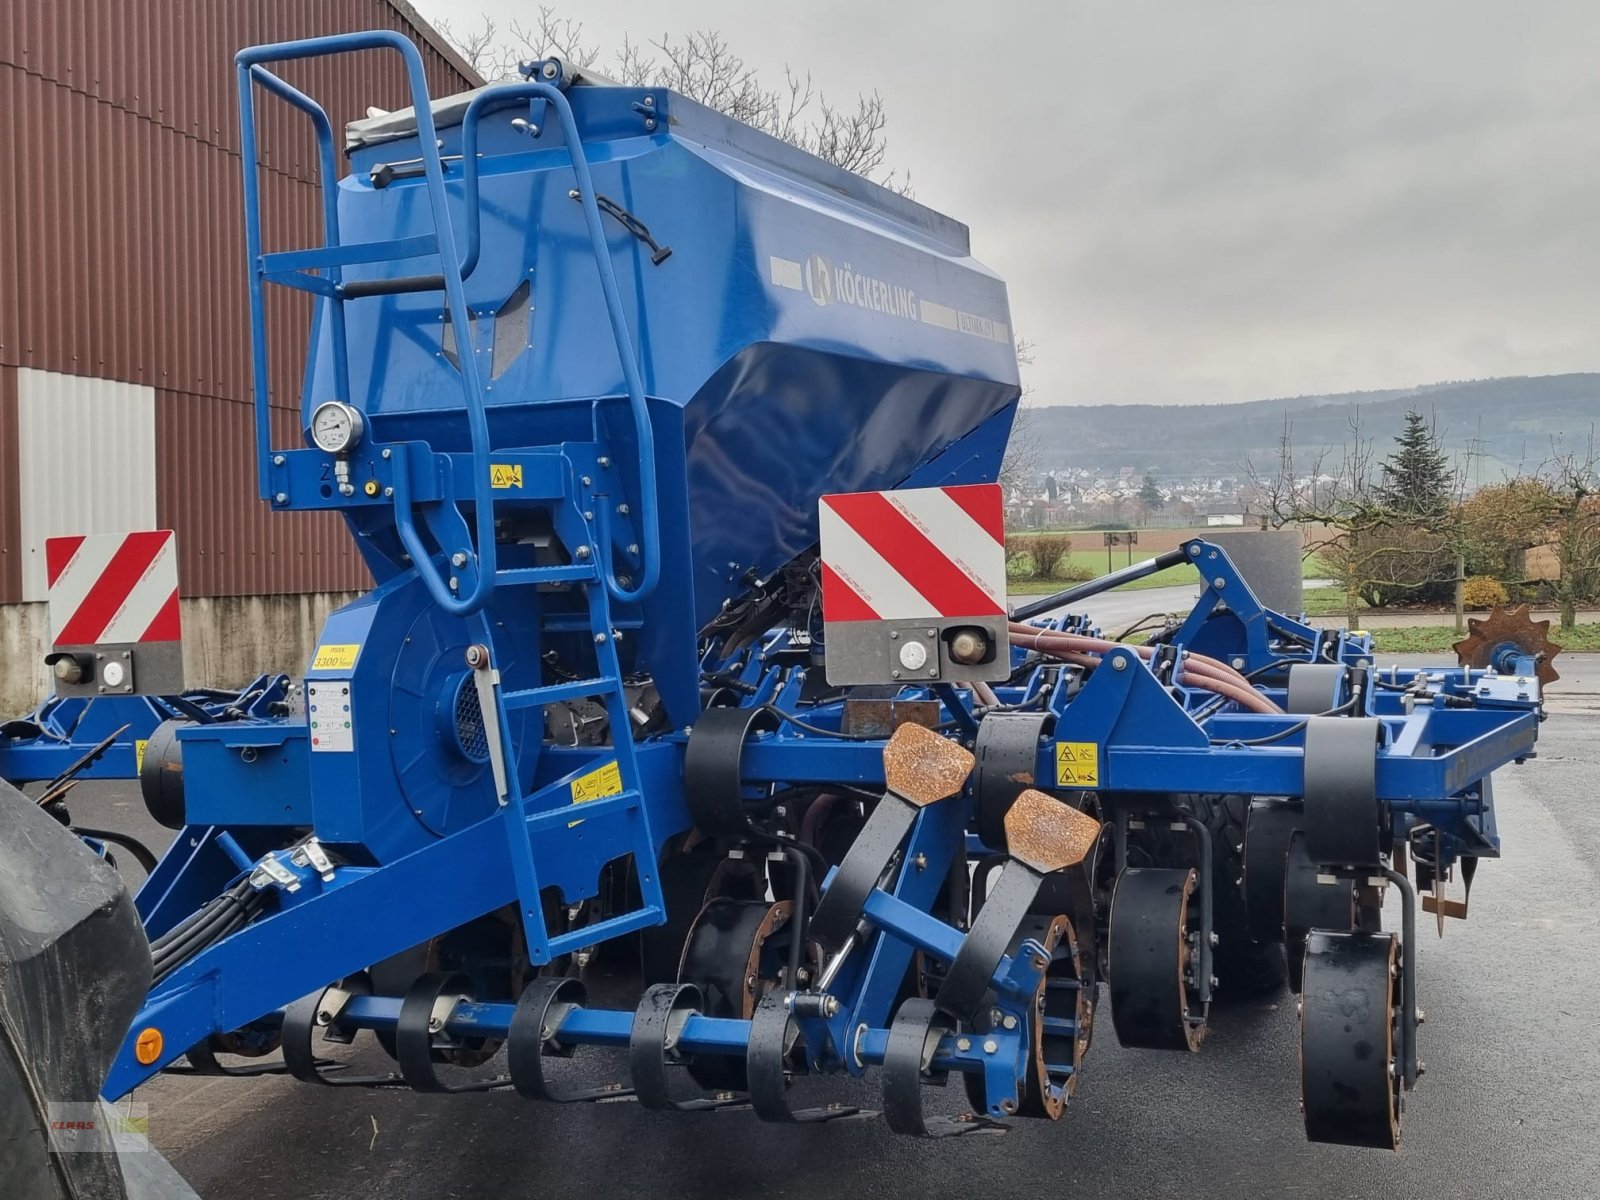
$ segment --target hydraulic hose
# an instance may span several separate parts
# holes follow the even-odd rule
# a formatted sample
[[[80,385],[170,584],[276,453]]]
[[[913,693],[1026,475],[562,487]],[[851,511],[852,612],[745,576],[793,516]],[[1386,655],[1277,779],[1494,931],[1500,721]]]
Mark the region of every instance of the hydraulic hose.
[[[1186,655],[1180,666],[1180,682],[1234,701],[1249,711],[1269,715],[1281,715],[1281,708],[1254,690],[1239,673],[1220,661],[1201,655]],[[1085,666],[1098,666],[1103,654],[1116,649],[1132,650],[1148,661],[1154,651],[1147,647],[1131,647],[1101,639],[1012,623],[1011,643],[1036,649],[1062,660]]]

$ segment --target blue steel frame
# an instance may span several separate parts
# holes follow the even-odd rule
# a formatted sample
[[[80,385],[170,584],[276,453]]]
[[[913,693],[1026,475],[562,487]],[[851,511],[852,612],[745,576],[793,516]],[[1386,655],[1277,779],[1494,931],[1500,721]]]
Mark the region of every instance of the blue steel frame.
[[[74,773],[79,779],[136,779],[145,742],[162,721],[177,719],[208,724],[235,716],[262,718],[287,697],[288,677],[263,675],[237,692],[208,689],[192,690],[176,697],[147,696],[51,697],[30,713],[0,724],[0,778],[14,784],[52,780],[69,769],[109,737],[114,738],[102,753]]]
[[[482,821],[381,867],[339,867],[332,882],[291,864],[302,885],[274,913],[195,958],[155,990],[135,1026],[162,1028],[171,1051],[153,1065],[138,1064],[130,1038],[106,1082],[107,1096],[121,1095],[206,1034],[240,1028],[342,976],[516,900],[518,891],[507,839],[498,821]],[[1132,649],[1111,651],[1082,688],[1068,695],[1060,680],[1048,687],[1042,666],[1018,686],[996,689],[1007,706],[1041,702],[1056,714],[1055,736],[1039,750],[1038,779],[1053,779],[1056,742],[1096,743],[1103,802],[1120,794],[1222,792],[1298,797],[1304,789],[1301,718],[1214,708],[1211,694],[1164,685]],[[1396,692],[1368,686],[1358,710],[1381,718],[1384,734],[1377,752],[1377,787],[1402,833],[1408,821],[1426,820],[1448,834],[1456,853],[1496,854],[1489,774],[1499,765],[1533,755],[1540,710],[1536,689],[1526,699],[1479,708],[1424,705],[1399,712]],[[922,811],[902,858],[926,862],[925,870],[905,871],[869,903],[868,916],[882,934],[844,964],[833,989],[845,1002],[837,1016],[803,1021],[815,1068],[857,1073],[881,1060],[893,1003],[912,952],[950,960],[964,935],[928,912],[958,846],[979,844],[970,833],[971,797],[965,795]],[[771,704],[801,716],[811,731],[787,725],[751,736],[740,762],[753,797],[779,786],[825,783],[883,787],[882,741],[834,739],[817,732],[842,722],[842,703],[804,704],[805,670],[778,666],[792,635],[780,631],[717,670],[740,680],[747,705]],[[1261,608],[1220,549],[1202,541],[1192,544],[1237,611],[1260,614],[1277,627],[1305,630],[1313,646],[1350,645]],[[645,791],[654,803],[680,803],[682,732],[641,744]],[[942,1043],[938,1060],[954,1069],[985,1072],[994,1113],[1017,1092],[1015,1077],[1002,1087],[995,1060],[1012,1065],[1024,1058],[966,1053]],[[685,1032],[686,1050],[741,1054],[749,1024],[696,1017]],[[1026,953],[1007,957],[995,974],[1001,1010],[1023,1016],[1037,976]],[[584,1010],[561,1035],[574,1043],[624,1044],[632,1013]],[[450,1017],[446,1031],[463,1036],[504,1035],[512,1006],[465,1003]],[[1486,671],[1392,672],[1396,686],[1428,678],[1441,692],[1465,701],[1485,682]],[[360,1027],[391,1029],[399,1001],[373,998],[357,1001],[348,1018]],[[940,700],[952,724],[979,719],[952,690],[907,690],[905,696]],[[1025,1054],[1027,1022],[998,1035],[1008,1051]],[[549,828],[559,813],[528,811],[527,826]],[[586,943],[582,932],[551,947],[559,953]],[[253,861],[237,849],[230,856],[237,871]],[[423,911],[407,900],[425,891],[430,901]],[[1042,625],[1082,627],[1063,617]]]
[[[154,988],[113,1065],[103,1091],[115,1099],[209,1036],[272,1021],[285,1005],[388,957],[514,903],[530,915],[535,853],[618,814],[644,823],[649,843],[687,825],[682,762],[691,731],[679,728],[615,746],[557,748],[532,739],[506,756],[512,778],[498,809],[434,835],[346,859],[325,877],[289,856],[307,816],[294,802],[276,822],[265,805],[240,808],[253,819],[189,828],[137,898],[147,929],[156,936],[269,858],[296,886],[263,885],[269,904],[260,919],[197,954]],[[338,378],[349,379],[339,294],[342,265],[436,253],[455,328],[469,328],[462,283],[481,251],[469,216],[466,254],[457,256],[419,55],[397,34],[366,34],[257,48],[238,56],[263,492],[282,506],[266,481],[284,470],[306,476],[321,460],[307,452],[272,452],[265,425],[264,282],[290,283],[317,294],[331,329]],[[341,245],[332,198],[325,209],[326,248],[262,256],[256,186],[253,90],[256,83],[310,114],[320,140],[325,183],[333,178],[332,133],[322,109],[264,69],[267,62],[384,47],[402,53],[410,80],[435,234],[429,239]],[[1036,778],[1053,781],[1059,742],[1093,743],[1103,803],[1131,795],[1205,792],[1295,796],[1305,792],[1302,718],[1246,712],[1208,693],[1170,684],[1133,650],[1112,648],[1088,679],[1016,656],[1021,682],[995,689],[1006,708],[1037,707],[1055,717],[1053,736],[1040,746]],[[1447,853],[1495,853],[1490,771],[1533,752],[1539,714],[1537,685],[1507,691],[1489,673],[1452,669],[1367,676],[1353,710],[1380,718],[1376,787],[1398,825],[1424,819],[1448,835]],[[829,992],[842,1002],[831,1016],[802,1018],[808,1057],[815,1069],[859,1073],[884,1060],[897,993],[915,951],[951,961],[966,934],[930,912],[955,854],[975,845],[971,789],[919,811],[894,872],[868,899],[864,913],[875,933],[843,961]],[[334,632],[391,615],[362,653],[392,653],[416,611],[399,602],[416,574],[441,612],[468,615],[488,642],[495,582],[604,581],[591,593],[588,628],[606,648],[601,673],[619,676],[607,599],[635,594],[594,568],[496,568],[482,381],[461,355],[471,454],[446,456],[409,442],[379,468],[403,532],[416,503],[443,506],[445,522],[465,528],[456,500],[476,502],[479,566],[465,599],[451,595],[411,530],[412,566],[381,585],[370,606],[352,605],[329,622]],[[883,741],[842,735],[842,701],[809,702],[803,637],[783,629],[726,659],[711,651],[702,669],[737,682],[742,706],[768,705],[801,721],[751,735],[740,756],[741,779],[753,801],[804,783],[884,787]],[[1191,650],[1228,658],[1245,671],[1269,676],[1298,661],[1370,666],[1370,643],[1356,635],[1323,632],[1261,606],[1220,548],[1196,539],[1184,551],[1208,585],[1167,652],[1178,661]],[[1034,943],[1004,957],[990,979],[1004,1020],[984,1039],[994,1050],[942,1038],[933,1065],[983,1075],[990,1115],[1010,1111],[1030,1049],[1032,1004],[1045,957]],[[631,346],[570,107],[559,86],[528,82],[495,93],[554,108],[566,131],[618,349],[626,372]],[[557,519],[574,521],[573,447],[495,453],[526,466],[531,489],[561,502]],[[556,938],[533,929],[528,942],[535,962],[636,929],[664,915],[658,902]],[[319,811],[303,718],[258,723],[289,779],[302,772],[316,830]],[[563,1017],[559,1035],[565,1044],[627,1044],[634,1013],[580,1008]],[[750,1023],[693,1015],[678,1044],[688,1053],[744,1054]],[[443,1023],[448,1035],[506,1035],[511,1005],[460,1000]],[[572,782],[608,759],[622,760],[625,791],[574,808],[563,797]],[[957,690],[941,687],[900,693],[940,703],[945,727],[969,738],[985,715]],[[358,1028],[394,1029],[398,997],[354,997],[339,1019]],[[406,803],[387,757],[364,757],[353,787]],[[527,706],[581,692],[560,684],[520,692]],[[634,374],[627,393],[642,446],[649,424]],[[144,1030],[159,1029],[165,1048],[148,1063],[134,1049]],[[463,139],[469,145],[488,101],[481,95],[469,109]],[[1082,630],[1082,621],[1064,616],[1040,627]],[[1427,682],[1430,704],[1398,689]],[[499,726],[512,728],[497,686]],[[639,501],[654,501],[654,479]],[[1259,690],[1281,699],[1278,683]]]

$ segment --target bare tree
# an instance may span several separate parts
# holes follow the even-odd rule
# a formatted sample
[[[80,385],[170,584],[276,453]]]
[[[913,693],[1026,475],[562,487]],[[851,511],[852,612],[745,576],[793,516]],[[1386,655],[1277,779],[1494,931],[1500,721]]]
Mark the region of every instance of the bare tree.
[[[514,20],[503,33],[487,15],[476,29],[459,30],[443,20],[436,26],[486,80],[517,79],[520,63],[553,55],[572,65],[605,74],[628,86],[668,88],[905,196],[912,194],[909,175],[885,168],[887,112],[878,92],[857,95],[854,105],[839,106],[814,88],[810,75],[798,75],[786,66],[782,85],[769,87],[718,31],[701,31],[661,37],[641,43],[627,37],[609,57],[586,35],[584,24],[542,5],[528,25]]]
[[[1336,461],[1325,447],[1308,461],[1297,461],[1291,425],[1286,419],[1271,470],[1262,473],[1248,458],[1245,462],[1257,503],[1273,528],[1291,525],[1302,528],[1307,552],[1315,552],[1344,592],[1347,623],[1356,626],[1361,600],[1374,607],[1459,575],[1453,568],[1459,557],[1453,508],[1443,513],[1399,512],[1386,498],[1372,441],[1362,436],[1358,413],[1350,420],[1350,437]]]
[[[1534,477],[1549,492],[1546,504],[1548,535],[1558,561],[1559,575],[1555,585],[1561,628],[1573,628],[1578,604],[1600,595],[1600,455],[1592,426],[1584,446],[1577,451],[1563,450],[1557,445]]]
[[[1039,442],[1033,410],[1025,405],[1032,390],[1031,386],[1024,382],[1018,407],[1000,469],[998,480],[1007,498],[1030,487],[1041,472],[1043,464],[1043,449]],[[1034,343],[1025,338],[1017,337],[1015,351],[1019,366],[1031,366],[1034,360]]]

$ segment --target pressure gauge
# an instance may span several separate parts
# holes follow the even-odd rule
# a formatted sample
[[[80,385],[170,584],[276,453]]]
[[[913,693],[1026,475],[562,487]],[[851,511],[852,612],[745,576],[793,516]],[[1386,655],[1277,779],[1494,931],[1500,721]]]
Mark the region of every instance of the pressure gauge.
[[[364,434],[364,419],[358,410],[340,401],[328,401],[318,406],[312,415],[311,426],[312,438],[317,447],[329,453],[342,454],[352,450]]]

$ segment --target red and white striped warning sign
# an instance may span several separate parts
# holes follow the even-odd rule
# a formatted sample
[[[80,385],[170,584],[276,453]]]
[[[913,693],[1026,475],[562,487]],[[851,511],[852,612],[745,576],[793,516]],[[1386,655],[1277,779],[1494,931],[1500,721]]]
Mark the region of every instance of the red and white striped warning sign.
[[[49,612],[54,644],[60,646],[180,640],[177,562],[174,535],[170,529],[119,534],[54,537],[45,540]]]
[[[1000,486],[988,484],[828,495],[820,499],[821,566],[824,618],[831,622],[991,616],[1006,613],[1003,506]]]

